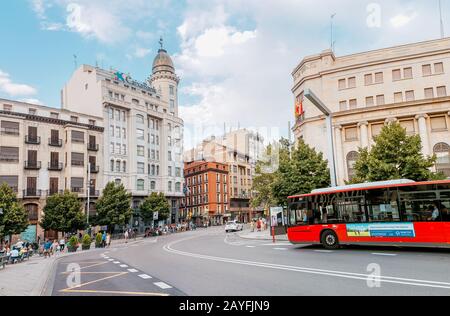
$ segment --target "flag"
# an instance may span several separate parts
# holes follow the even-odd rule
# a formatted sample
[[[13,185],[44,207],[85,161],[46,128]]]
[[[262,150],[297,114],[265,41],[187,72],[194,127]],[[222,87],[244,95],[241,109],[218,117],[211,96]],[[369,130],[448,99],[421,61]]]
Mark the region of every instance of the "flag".
[[[295,104],[295,114],[296,118],[297,118],[303,115],[304,113],[303,109],[303,105],[302,101],[299,101],[299,102]]]

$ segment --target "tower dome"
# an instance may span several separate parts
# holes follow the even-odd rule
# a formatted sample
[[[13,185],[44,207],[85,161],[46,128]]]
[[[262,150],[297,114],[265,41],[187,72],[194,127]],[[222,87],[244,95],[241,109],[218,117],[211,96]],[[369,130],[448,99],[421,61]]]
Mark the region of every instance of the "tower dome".
[[[158,72],[168,72],[175,73],[175,70],[173,62],[171,58],[165,49],[161,48],[156,56],[153,63],[153,67],[152,71],[153,73],[154,74]]]

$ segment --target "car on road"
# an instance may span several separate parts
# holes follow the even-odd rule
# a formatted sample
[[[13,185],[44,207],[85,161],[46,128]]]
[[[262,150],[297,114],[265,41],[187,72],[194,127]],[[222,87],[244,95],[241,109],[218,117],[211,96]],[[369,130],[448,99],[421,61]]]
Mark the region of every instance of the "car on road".
[[[225,230],[226,233],[231,232],[242,231],[244,227],[243,223],[241,223],[237,221],[230,221],[226,223]]]

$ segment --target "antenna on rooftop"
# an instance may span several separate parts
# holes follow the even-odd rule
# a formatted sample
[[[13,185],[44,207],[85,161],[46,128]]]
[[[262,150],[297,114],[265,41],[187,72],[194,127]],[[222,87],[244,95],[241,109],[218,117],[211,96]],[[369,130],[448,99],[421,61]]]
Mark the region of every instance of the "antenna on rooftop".
[[[77,61],[77,55],[74,54],[73,56],[74,58],[74,64],[76,70],[78,68]]]
[[[332,14],[330,18],[331,30],[330,48],[334,53],[334,48],[335,44],[333,31],[334,27],[333,21],[334,23],[334,18],[336,15],[336,13],[335,13],[333,14]]]
[[[442,10],[442,5],[441,0],[439,0],[439,5],[440,21],[440,26],[441,38],[443,39],[445,37],[444,26]]]

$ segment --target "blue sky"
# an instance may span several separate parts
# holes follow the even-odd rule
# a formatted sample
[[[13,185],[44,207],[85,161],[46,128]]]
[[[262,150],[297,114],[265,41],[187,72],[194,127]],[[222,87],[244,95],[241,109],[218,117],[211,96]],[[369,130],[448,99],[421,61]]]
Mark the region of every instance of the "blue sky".
[[[74,70],[74,53],[79,65],[83,63],[115,68],[130,73],[135,79],[144,80],[150,75],[153,58],[157,51],[159,35],[164,37],[165,47],[173,57],[178,73],[181,77],[180,110],[187,127],[195,130],[194,125],[202,125],[201,134],[218,133],[224,129],[222,125],[274,129],[281,135],[287,135],[287,121],[293,121],[293,97],[290,91],[292,84],[291,71],[304,56],[322,51],[330,46],[330,15],[336,12],[335,23],[336,54],[340,55],[406,43],[439,38],[438,0],[384,0],[376,1],[354,0],[169,0],[18,0],[2,2],[0,9],[0,37],[2,41],[0,52],[0,97],[38,102],[49,106],[60,107],[60,90]],[[442,0],[446,34],[450,35],[450,0]]]

